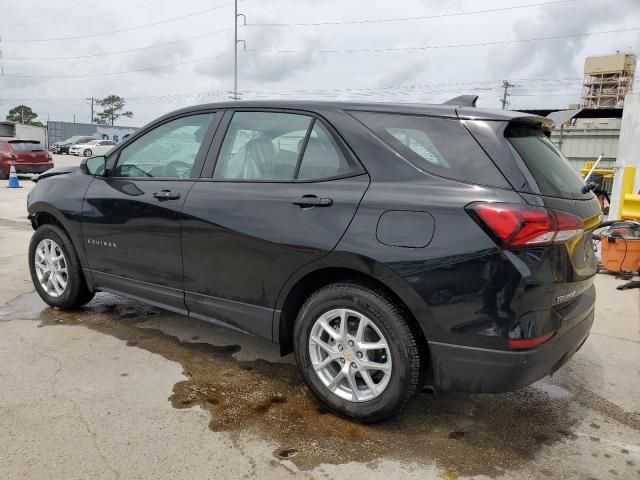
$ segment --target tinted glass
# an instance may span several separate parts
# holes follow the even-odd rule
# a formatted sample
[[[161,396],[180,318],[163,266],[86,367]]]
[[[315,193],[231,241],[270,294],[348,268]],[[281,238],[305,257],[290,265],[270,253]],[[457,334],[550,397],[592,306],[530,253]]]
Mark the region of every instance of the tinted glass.
[[[319,121],[315,121],[314,125],[304,152],[298,176],[297,179],[319,179],[343,175],[349,172],[350,166],[327,130]]]
[[[551,196],[569,198],[590,198],[591,193],[583,194],[581,190],[585,184],[583,180],[570,164],[566,158],[544,134],[540,129],[527,126],[510,125],[505,133],[507,139],[523,160],[538,186],[541,194]]]
[[[508,184],[497,168],[458,120],[426,117],[427,116],[363,112],[350,112],[360,121],[391,147],[405,158],[421,169],[440,176],[472,183],[507,188]]]
[[[152,177],[185,178],[190,176],[191,170],[205,135],[213,118],[214,114],[203,114],[180,118],[164,124],[145,134],[123,149],[120,154],[114,173],[116,177]]]
[[[312,118],[304,115],[264,112],[235,112],[224,139],[220,154],[215,167],[214,178],[240,180],[293,180],[301,148]]]
[[[28,141],[10,141],[9,143],[11,147],[14,151],[40,151],[44,150],[43,146],[40,142]]]

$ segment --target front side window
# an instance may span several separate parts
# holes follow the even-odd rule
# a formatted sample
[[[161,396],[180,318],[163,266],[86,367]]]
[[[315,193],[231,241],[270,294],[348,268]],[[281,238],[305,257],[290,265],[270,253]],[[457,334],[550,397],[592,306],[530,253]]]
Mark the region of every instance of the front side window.
[[[120,177],[153,177],[176,178],[188,178],[205,135],[215,114],[209,113],[183,117],[166,123],[145,134],[124,148],[120,153],[113,176]]]
[[[301,150],[312,118],[304,115],[268,112],[235,112],[224,139],[214,172],[214,178],[238,180],[293,180]]]

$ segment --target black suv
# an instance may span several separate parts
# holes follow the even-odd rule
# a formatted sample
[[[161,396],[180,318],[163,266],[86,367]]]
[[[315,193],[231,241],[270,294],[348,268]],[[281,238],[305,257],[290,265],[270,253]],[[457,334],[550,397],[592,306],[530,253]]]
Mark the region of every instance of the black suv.
[[[591,232],[601,219],[599,203],[548,137],[550,124],[545,118],[513,112],[479,110],[465,97],[440,106],[309,102],[239,102],[202,105],[173,112],[147,125],[104,157],[85,158],[80,167],[53,170],[41,175],[27,202],[34,230],[28,255],[34,286],[47,304],[65,309],[76,308],[90,301],[97,290],[111,292],[278,342],[283,354],[293,351],[310,389],[334,412],[363,421],[378,421],[395,414],[427,383],[442,391],[499,392],[521,388],[557,370],[582,346],[593,322],[595,295],[593,280],[596,269]]]

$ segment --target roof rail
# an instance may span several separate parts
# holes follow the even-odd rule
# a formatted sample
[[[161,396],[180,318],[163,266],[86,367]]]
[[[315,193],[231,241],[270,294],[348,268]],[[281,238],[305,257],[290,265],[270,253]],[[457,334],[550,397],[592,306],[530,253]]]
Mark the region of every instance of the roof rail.
[[[474,95],[461,95],[444,102],[443,105],[452,105],[466,107],[476,107],[476,103],[479,97],[480,96]]]

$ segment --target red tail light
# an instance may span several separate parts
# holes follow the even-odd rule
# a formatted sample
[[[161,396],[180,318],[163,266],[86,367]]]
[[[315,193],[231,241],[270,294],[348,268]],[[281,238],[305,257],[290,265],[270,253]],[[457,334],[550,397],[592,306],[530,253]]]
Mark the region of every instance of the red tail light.
[[[467,210],[471,212],[473,217],[505,248],[547,245],[563,243],[583,234],[584,225],[582,219],[569,213],[546,208],[519,204],[493,203],[475,203],[468,206]]]
[[[507,344],[514,348],[531,348],[542,344],[546,342],[552,338],[556,334],[553,332],[548,334],[538,337],[527,339],[507,339]]]

